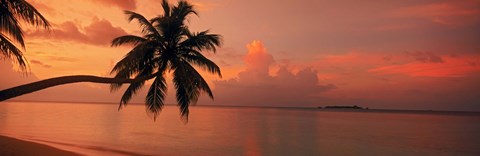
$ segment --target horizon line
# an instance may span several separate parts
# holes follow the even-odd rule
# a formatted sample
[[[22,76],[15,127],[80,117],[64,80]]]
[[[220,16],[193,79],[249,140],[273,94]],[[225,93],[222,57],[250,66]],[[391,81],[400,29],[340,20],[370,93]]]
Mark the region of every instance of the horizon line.
[[[199,104],[193,104],[190,106],[207,107],[225,107],[248,108],[266,108],[289,109],[308,109],[313,110],[336,111],[353,111],[352,109],[334,109],[336,108],[331,109],[319,108],[320,106],[265,106],[243,105],[231,105]],[[480,113],[480,111],[462,110],[443,110],[437,109],[439,110],[429,109],[412,109],[390,108],[379,108],[363,107],[368,109],[353,110],[357,112],[372,112],[381,111],[398,112],[402,111],[419,112],[449,112]],[[72,103],[95,104],[120,104],[116,102],[100,102],[96,101],[92,102],[86,101],[58,101],[38,100],[7,100],[4,102],[30,102],[53,103]],[[352,105],[324,105],[327,106],[354,106]],[[144,103],[128,103],[134,105],[144,105]],[[177,104],[165,104],[165,106],[177,106]],[[324,107],[323,104],[321,107]]]

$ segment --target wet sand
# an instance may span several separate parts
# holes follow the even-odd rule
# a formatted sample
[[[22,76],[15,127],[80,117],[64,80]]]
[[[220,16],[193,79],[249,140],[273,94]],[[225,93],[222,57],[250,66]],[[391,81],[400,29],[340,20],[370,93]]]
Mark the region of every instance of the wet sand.
[[[67,151],[66,151],[49,146],[32,142],[26,141],[4,136],[0,136],[0,155],[5,156],[30,156],[39,155],[60,156],[78,156],[80,155],[73,152]]]

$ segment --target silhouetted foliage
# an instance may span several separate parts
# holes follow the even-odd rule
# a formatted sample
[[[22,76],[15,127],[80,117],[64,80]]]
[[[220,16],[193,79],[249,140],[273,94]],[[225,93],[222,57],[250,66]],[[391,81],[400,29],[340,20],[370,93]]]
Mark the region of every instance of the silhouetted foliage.
[[[26,69],[27,65],[26,61],[21,50],[15,46],[14,42],[18,43],[25,50],[24,35],[19,23],[21,20],[29,24],[36,26],[41,26],[47,29],[50,27],[49,22],[30,4],[24,0],[0,0],[0,50],[1,54],[6,58],[14,59],[19,65],[22,70]]]
[[[192,5],[187,2],[182,0],[175,6],[171,5],[165,0],[162,1],[163,15],[148,20],[140,14],[130,11],[124,11],[128,16],[129,21],[135,20],[140,23],[142,36],[130,35],[121,36],[116,38],[112,41],[112,46],[117,46],[128,44],[135,46],[114,67],[111,72],[116,77],[108,78],[85,75],[81,75],[67,76],[52,78],[7,89],[0,91],[0,101],[6,100],[15,97],[58,85],[81,82],[110,83],[112,92],[118,89],[125,83],[130,84],[123,95],[120,101],[119,109],[126,105],[135,93],[142,88],[147,80],[154,79],[154,80],[148,91],[145,101],[147,110],[154,114],[154,120],[164,106],[164,102],[167,91],[166,74],[172,73],[173,79],[173,83],[176,90],[176,97],[182,118],[188,121],[189,105],[197,101],[201,92],[207,93],[208,96],[213,99],[213,94],[207,83],[194,67],[196,66],[221,77],[221,73],[220,69],[214,62],[203,56],[202,51],[211,51],[216,52],[216,48],[222,44],[221,36],[216,34],[210,34],[208,30],[200,32],[191,32],[186,24],[186,20],[189,15],[197,14]],[[2,31],[7,30],[16,29],[12,32],[19,32],[21,34],[13,37],[24,46],[20,27],[15,27],[16,21],[4,25],[4,20],[9,20],[13,19],[3,14],[4,12],[21,13],[20,17],[30,23],[36,25],[41,25],[47,28],[49,27],[48,22],[35,10],[25,13],[16,10],[12,12],[9,7],[23,4],[29,8],[35,9],[24,1],[10,1],[0,0],[2,3]],[[23,58],[20,51],[14,46],[1,46],[3,54],[10,58],[13,55],[18,58],[19,64],[25,66]],[[9,41],[4,44],[14,45],[2,34],[2,41]]]
[[[213,100],[213,94],[207,83],[204,79],[193,66],[194,65],[202,68],[210,73],[215,74],[221,77],[221,72],[219,67],[200,52],[205,51],[211,51],[215,52],[217,47],[221,45],[221,36],[216,34],[211,34],[207,31],[197,32],[191,32],[186,24],[186,20],[189,15],[196,15],[196,12],[191,4],[182,0],[175,6],[168,3],[167,0],[162,0],[163,14],[148,20],[143,15],[130,11],[125,11],[129,21],[135,20],[140,24],[142,36],[130,35],[121,36],[116,38],[112,41],[112,46],[118,46],[126,44],[135,46],[114,67],[111,72],[117,78],[136,78],[150,76],[155,73],[155,79],[150,87],[145,100],[148,111],[154,114],[154,120],[162,109],[167,91],[167,84],[165,78],[166,74],[172,73],[173,77],[173,83],[176,90],[176,97],[182,118],[188,121],[189,105],[197,101],[201,92],[207,93]],[[146,80],[138,82],[131,83],[123,95],[120,101],[119,109],[126,105],[133,95],[144,86]],[[111,84],[111,90],[114,91],[120,88],[122,84]]]

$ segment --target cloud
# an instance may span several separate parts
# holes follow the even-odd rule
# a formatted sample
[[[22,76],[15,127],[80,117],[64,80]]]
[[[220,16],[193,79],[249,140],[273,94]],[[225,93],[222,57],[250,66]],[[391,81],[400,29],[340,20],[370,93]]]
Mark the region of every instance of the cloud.
[[[83,29],[76,25],[74,22],[70,21],[65,22],[54,27],[52,33],[44,30],[38,30],[27,32],[28,36],[33,38],[50,39],[54,39],[64,41],[72,41],[79,42],[87,44],[100,45],[107,45],[116,37],[127,34],[122,28],[118,27],[114,27],[108,20],[102,19],[94,18],[91,24],[83,28]]]
[[[78,60],[77,59],[69,57],[57,56],[47,56],[48,59],[54,61],[70,62],[74,62]]]
[[[136,4],[135,0],[91,0],[95,3],[100,3],[107,6],[114,6],[119,8],[123,10],[135,10],[136,8]]]
[[[280,66],[279,70],[276,74],[276,76],[269,75],[270,71],[270,67],[276,63],[272,55],[268,53],[262,42],[258,41],[254,41],[247,45],[248,51],[247,55],[244,58],[246,69],[238,74],[238,78],[220,81],[214,81],[215,87],[214,91],[216,96],[215,102],[220,104],[233,105],[268,106],[316,106],[317,102],[322,99],[320,93],[336,88],[336,86],[332,84],[324,85],[319,84],[319,82],[316,71],[311,68],[304,68],[295,73],[289,70],[287,65]]]
[[[36,60],[30,60],[31,65],[32,64],[35,64],[41,66],[45,68],[50,68],[53,66],[44,63],[40,61]]]
[[[317,100],[318,106],[333,105],[356,105],[373,108],[402,109],[469,110],[469,108],[479,109],[480,105],[478,105],[479,98],[478,79],[480,76],[480,54],[467,54],[460,52],[456,52],[455,55],[449,54],[442,54],[430,53],[443,59],[443,63],[439,63],[438,59],[429,56],[428,52],[418,52],[412,56],[404,52],[385,52],[363,51],[354,51],[349,53],[337,54],[333,54],[325,52],[316,56],[313,62],[303,61],[304,62],[293,61],[291,66],[304,67],[310,66],[317,71],[321,82],[334,84],[338,88],[321,93],[322,99]]]
[[[258,76],[264,77],[268,77],[268,73],[270,65],[271,65],[275,62],[272,55],[268,54],[266,51],[266,49],[263,44],[259,41],[256,40],[251,43],[247,45],[248,52],[246,56],[244,57],[244,61],[246,65],[247,70],[242,73],[245,73],[264,74]]]
[[[465,25],[479,21],[478,16],[480,15],[480,11],[479,6],[480,6],[480,2],[475,0],[455,0],[451,1],[436,2],[427,4],[420,4],[418,5],[405,7],[397,9],[391,13],[393,16],[407,18],[412,18],[425,19],[437,24],[444,25]]]
[[[471,55],[458,56],[452,57],[444,56],[442,57],[438,56],[438,58],[429,56],[429,54],[425,53],[418,53],[413,56],[416,56],[416,60],[421,62],[410,62],[401,64],[378,66],[367,71],[377,74],[384,75],[398,74],[411,76],[416,77],[420,76],[423,77],[462,77],[473,73],[480,72],[480,66],[476,66],[480,61],[480,55],[471,54]],[[425,63],[427,62],[434,62],[432,63]]]
[[[442,57],[434,54],[430,52],[422,52],[418,51],[416,52],[406,52],[406,54],[410,56],[415,58],[418,61],[425,63],[444,63],[444,61]]]
[[[55,9],[51,7],[50,6],[38,1],[28,1],[28,3],[30,3],[32,5],[43,14],[46,13],[52,15],[56,15],[57,13]]]
[[[460,77],[480,71],[480,55],[476,54],[459,54],[453,55],[445,54],[441,55],[430,52],[414,51],[416,52],[398,52],[400,53],[388,52],[390,54],[370,52],[353,52],[335,55],[320,55],[315,62],[306,62],[304,66],[310,65],[320,72],[322,76],[322,81],[324,76],[331,76],[332,78],[327,78],[328,81],[332,81],[337,85],[341,79],[347,82],[352,82],[351,77],[355,75],[357,83],[362,76],[369,80],[373,77],[380,78],[377,76],[400,75],[415,77]]]
[[[479,97],[480,89],[480,81],[477,81],[480,77],[479,73],[475,73],[464,77],[423,77],[407,78],[403,76],[398,76],[392,77],[391,81],[381,82],[374,82],[372,81],[368,84],[358,88],[343,86],[338,89],[326,92],[324,96],[329,98],[329,104],[348,105],[357,105],[377,109],[412,109],[435,110],[451,110],[474,111],[480,110],[480,95]]]
[[[239,52],[232,48],[228,47],[222,47],[218,49],[216,53],[210,52],[204,53],[205,56],[216,62],[222,67],[230,67],[242,65],[243,67],[242,58],[243,58],[245,54],[243,54],[240,52]]]

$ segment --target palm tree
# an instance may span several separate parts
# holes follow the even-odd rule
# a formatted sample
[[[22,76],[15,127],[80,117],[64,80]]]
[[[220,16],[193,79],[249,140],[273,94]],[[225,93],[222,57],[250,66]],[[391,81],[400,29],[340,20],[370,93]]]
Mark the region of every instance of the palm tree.
[[[58,85],[81,82],[107,83],[111,84],[112,91],[119,89],[125,82],[130,84],[123,95],[120,101],[119,109],[125,106],[134,94],[143,87],[146,81],[154,79],[150,87],[145,101],[147,110],[153,113],[155,119],[164,105],[164,100],[167,91],[166,74],[172,74],[173,78],[173,83],[176,90],[176,95],[182,118],[188,121],[189,105],[195,103],[202,92],[207,93],[209,97],[213,99],[213,94],[207,83],[194,67],[197,66],[221,77],[221,72],[219,67],[209,59],[202,55],[201,51],[211,51],[215,52],[217,47],[221,45],[221,36],[216,34],[211,34],[207,31],[197,32],[191,32],[185,24],[188,16],[193,14],[197,14],[192,5],[184,0],[179,1],[176,6],[170,5],[166,0],[162,0],[162,6],[164,11],[163,15],[148,20],[143,16],[137,13],[129,11],[124,11],[128,16],[129,21],[136,20],[140,23],[142,30],[142,36],[130,35],[121,36],[112,41],[112,46],[118,46],[127,44],[134,45],[134,48],[127,53],[124,58],[115,65],[111,72],[116,77],[108,78],[85,75],[81,75],[67,76],[52,78],[19,86],[0,91],[0,102],[15,97]]]
[[[186,24],[186,20],[189,15],[197,14],[190,3],[182,0],[175,6],[170,5],[166,0],[162,0],[163,14],[149,20],[140,14],[130,11],[125,11],[129,21],[135,20],[140,23],[142,30],[142,36],[130,35],[121,36],[112,40],[112,46],[118,46],[126,44],[134,45],[134,48],[127,53],[114,67],[111,72],[117,78],[125,79],[133,77],[138,78],[155,75],[155,78],[149,89],[145,100],[146,106],[148,111],[154,114],[154,120],[162,109],[167,90],[166,74],[171,73],[173,77],[173,83],[176,90],[176,97],[182,118],[188,121],[189,105],[196,102],[201,92],[207,93],[213,100],[213,94],[207,83],[194,67],[194,65],[202,68],[210,73],[215,74],[221,77],[221,72],[219,67],[209,59],[202,55],[201,51],[216,51],[216,47],[221,45],[221,36],[216,34],[210,34],[208,30],[200,32],[191,32]],[[120,101],[119,109],[126,105],[131,98],[138,90],[144,86],[146,80],[132,83],[127,88]],[[119,83],[117,84],[111,84],[111,89],[116,90],[123,85]]]
[[[7,58],[14,58],[20,66],[20,69],[24,70],[27,68],[27,64],[21,50],[15,46],[9,36],[16,42],[21,45],[22,48],[25,49],[25,45],[23,37],[23,31],[20,26],[20,20],[22,20],[29,24],[36,26],[41,26],[46,29],[50,29],[50,24],[33,6],[24,0],[0,0],[0,54]],[[31,83],[10,88],[0,91],[0,101],[2,101],[19,96],[58,85],[81,82],[108,83],[131,83],[153,78],[153,76],[149,77],[144,77],[136,79],[128,79],[108,78],[86,75],[76,75],[72,76],[65,76],[52,78]]]
[[[49,23],[33,6],[24,0],[0,0],[0,49],[1,55],[6,58],[15,59],[17,63],[18,63],[22,70],[26,69],[26,62],[22,52],[19,48],[16,47],[12,40],[20,45],[25,50],[25,45],[23,37],[23,32],[19,22],[22,20],[29,24],[36,26],[41,26],[47,29],[51,26]]]

